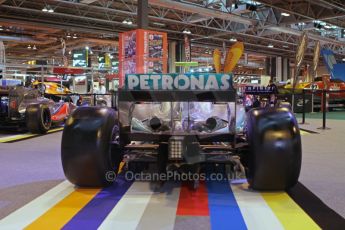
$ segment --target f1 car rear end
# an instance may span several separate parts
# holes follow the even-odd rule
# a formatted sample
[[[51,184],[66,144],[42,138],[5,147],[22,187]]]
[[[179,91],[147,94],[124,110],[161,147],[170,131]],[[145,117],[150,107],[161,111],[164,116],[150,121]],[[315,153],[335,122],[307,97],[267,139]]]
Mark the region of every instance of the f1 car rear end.
[[[149,74],[145,75],[127,75],[124,87],[118,91],[118,111],[103,107],[84,107],[76,109],[67,121],[63,132],[61,153],[64,172],[68,180],[79,186],[88,187],[108,186],[113,182],[107,179],[108,172],[117,172],[121,161],[126,160],[128,164],[135,162],[139,164],[154,163],[159,173],[166,173],[170,170],[190,170],[197,173],[206,168],[211,169],[210,165],[224,165],[232,171],[240,170],[244,171],[251,187],[258,190],[282,190],[290,188],[296,184],[299,176],[301,165],[301,139],[297,122],[292,112],[286,107],[273,106],[253,108],[246,112],[243,106],[236,104],[236,91],[232,85],[232,76],[228,74]]]
[[[56,103],[51,100],[40,96],[40,93],[37,89],[27,88],[20,86],[12,86],[8,87],[0,87],[0,127],[26,129],[31,133],[40,134],[45,133],[54,125],[64,122],[65,119],[75,107],[69,103],[60,102]]]

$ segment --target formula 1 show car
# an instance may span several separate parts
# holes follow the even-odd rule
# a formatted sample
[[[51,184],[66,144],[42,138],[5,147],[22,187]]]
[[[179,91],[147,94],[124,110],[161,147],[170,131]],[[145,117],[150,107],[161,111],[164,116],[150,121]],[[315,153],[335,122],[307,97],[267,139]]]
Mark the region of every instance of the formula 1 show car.
[[[56,102],[40,96],[40,92],[36,89],[28,88],[21,86],[13,86],[11,87],[0,87],[0,94],[1,101],[0,108],[0,127],[13,128],[25,128],[32,133],[39,134],[46,133],[52,126],[60,124],[64,121],[75,108],[75,107],[72,103],[62,102],[54,103]]]
[[[239,172],[245,173],[251,188],[259,190],[282,190],[290,188],[297,183],[301,166],[301,140],[299,128],[295,117],[288,107],[271,106],[246,109],[236,104],[237,99],[236,90],[232,86],[232,74],[194,74],[154,74],[140,75],[134,74],[126,75],[124,86],[118,91],[118,111],[105,107],[81,107],[76,109],[66,121],[63,133],[61,154],[64,173],[68,180],[78,186],[91,187],[107,186],[114,182],[107,177],[109,172],[117,173],[121,162],[141,164],[145,165],[150,162],[160,174],[167,174],[171,169],[181,173],[190,172],[197,173],[217,167],[222,166],[224,170],[235,174]],[[244,118],[245,122],[240,122]]]

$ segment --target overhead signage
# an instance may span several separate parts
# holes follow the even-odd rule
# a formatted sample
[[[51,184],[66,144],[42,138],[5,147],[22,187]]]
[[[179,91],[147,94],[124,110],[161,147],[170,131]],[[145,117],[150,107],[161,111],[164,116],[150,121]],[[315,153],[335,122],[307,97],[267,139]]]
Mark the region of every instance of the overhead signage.
[[[58,67],[54,67],[53,69],[53,73],[56,74],[83,74],[84,72],[84,70],[79,68],[74,68]]]
[[[233,90],[232,81],[232,74],[203,74],[199,73],[191,74],[193,73],[182,74],[172,73],[170,74],[127,74],[125,80],[125,89],[130,90]]]
[[[275,93],[275,91],[274,87],[266,86],[268,87],[262,86],[245,86],[245,93],[248,94],[271,94]]]

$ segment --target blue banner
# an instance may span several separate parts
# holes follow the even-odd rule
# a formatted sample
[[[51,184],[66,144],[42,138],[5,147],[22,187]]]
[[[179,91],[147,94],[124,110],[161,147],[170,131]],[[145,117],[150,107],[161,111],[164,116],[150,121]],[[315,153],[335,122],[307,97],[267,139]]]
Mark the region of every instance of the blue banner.
[[[322,57],[323,55],[324,62],[330,74],[332,79],[339,79],[345,81],[345,65],[344,63],[340,63],[338,64],[334,56],[334,54],[332,50],[328,49],[322,49],[321,51]]]
[[[130,90],[233,90],[232,81],[232,74],[224,74],[202,73],[186,73],[184,74],[173,73],[169,74],[127,74],[125,78],[125,89]]]

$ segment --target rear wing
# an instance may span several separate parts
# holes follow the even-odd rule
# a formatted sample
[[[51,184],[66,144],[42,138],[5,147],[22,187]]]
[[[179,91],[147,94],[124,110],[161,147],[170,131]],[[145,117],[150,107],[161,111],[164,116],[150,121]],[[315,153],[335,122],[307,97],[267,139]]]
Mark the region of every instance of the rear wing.
[[[212,102],[232,102],[236,101],[236,91],[232,84],[232,74],[212,74],[208,73],[204,74],[199,73],[193,74],[192,73],[186,74],[174,74],[132,74],[126,75],[125,83],[122,89],[119,89],[118,94],[118,98],[119,102],[123,101],[132,102],[138,101],[151,102],[197,101]]]

